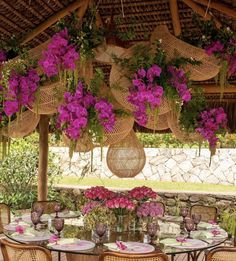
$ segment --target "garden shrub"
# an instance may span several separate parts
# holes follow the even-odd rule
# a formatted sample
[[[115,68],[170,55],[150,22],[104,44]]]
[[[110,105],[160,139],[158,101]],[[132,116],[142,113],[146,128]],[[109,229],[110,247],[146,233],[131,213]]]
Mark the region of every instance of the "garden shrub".
[[[24,139],[19,139],[13,140],[10,150],[10,154],[1,162],[0,169],[0,202],[3,202],[9,205],[13,210],[30,208],[33,201],[37,199],[37,181],[39,149],[38,142],[38,134],[34,134]],[[48,171],[48,182],[49,186],[48,188],[49,198],[52,198],[54,195],[54,191],[52,187],[55,183],[62,173],[59,166],[54,163],[56,155],[49,152]]]

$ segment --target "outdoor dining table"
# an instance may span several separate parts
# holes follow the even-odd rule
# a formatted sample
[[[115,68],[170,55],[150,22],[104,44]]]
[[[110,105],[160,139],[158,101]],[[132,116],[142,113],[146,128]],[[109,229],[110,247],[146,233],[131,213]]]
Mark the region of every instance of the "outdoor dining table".
[[[94,246],[90,249],[84,250],[72,250],[68,247],[60,248],[54,248],[48,245],[48,240],[45,240],[42,238],[39,240],[34,239],[33,241],[21,240],[20,236],[16,238],[12,235],[14,235],[13,231],[4,230],[5,235],[10,239],[16,241],[20,243],[31,243],[40,245],[45,247],[52,251],[58,252],[58,260],[60,260],[61,253],[65,253],[68,261],[74,261],[78,260],[78,254],[80,261],[98,261],[101,254],[105,251],[109,250],[106,244],[108,243],[115,242],[118,240],[124,242],[143,242],[144,238],[144,233],[139,231],[134,231],[124,232],[120,233],[113,231],[103,237],[103,245],[97,244],[98,240],[96,234],[90,231],[86,231],[83,227],[78,227],[71,225],[66,225],[63,233],[65,238],[77,238],[81,240],[85,240],[88,242],[95,242]],[[199,257],[204,250],[210,249],[219,245],[226,241],[227,237],[212,237],[211,240],[201,240],[202,244],[194,247],[182,245],[181,247],[179,246],[167,245],[160,243],[165,239],[176,238],[176,234],[166,234],[162,233],[159,239],[159,243],[154,246],[155,251],[162,251],[167,254],[171,256],[172,261],[176,255],[187,253],[188,255],[188,260],[197,261]]]

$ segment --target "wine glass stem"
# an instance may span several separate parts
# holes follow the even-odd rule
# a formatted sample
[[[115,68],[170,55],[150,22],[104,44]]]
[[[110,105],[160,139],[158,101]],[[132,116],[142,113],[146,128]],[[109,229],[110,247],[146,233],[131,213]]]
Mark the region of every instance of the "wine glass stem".
[[[190,236],[191,231],[188,231],[188,238],[192,238]]]

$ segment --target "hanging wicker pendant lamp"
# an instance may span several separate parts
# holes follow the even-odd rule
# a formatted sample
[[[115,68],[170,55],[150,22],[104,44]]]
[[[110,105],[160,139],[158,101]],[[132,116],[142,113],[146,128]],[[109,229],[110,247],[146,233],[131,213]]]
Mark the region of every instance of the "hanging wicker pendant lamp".
[[[112,173],[121,178],[129,178],[134,177],[141,172],[146,162],[146,158],[144,150],[141,144],[137,138],[133,129],[123,140],[118,143],[111,145],[108,150],[106,159],[108,167]]]

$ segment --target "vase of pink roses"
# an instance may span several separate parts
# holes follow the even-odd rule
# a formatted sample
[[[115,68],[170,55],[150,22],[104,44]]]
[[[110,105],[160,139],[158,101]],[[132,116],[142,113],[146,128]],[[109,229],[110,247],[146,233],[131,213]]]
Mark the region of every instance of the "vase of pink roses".
[[[152,202],[146,202],[140,205],[137,209],[137,215],[142,221],[142,230],[145,231],[147,230],[147,224],[150,223],[157,223],[158,225],[158,217],[163,216],[164,214],[164,208],[162,204],[161,203],[150,201]]]
[[[135,204],[128,198],[122,195],[123,196],[118,196],[112,199],[106,201],[105,206],[113,210],[116,216],[117,220],[117,224],[116,231],[119,232],[124,232],[127,228],[127,217],[130,212],[134,210],[135,206]]]

